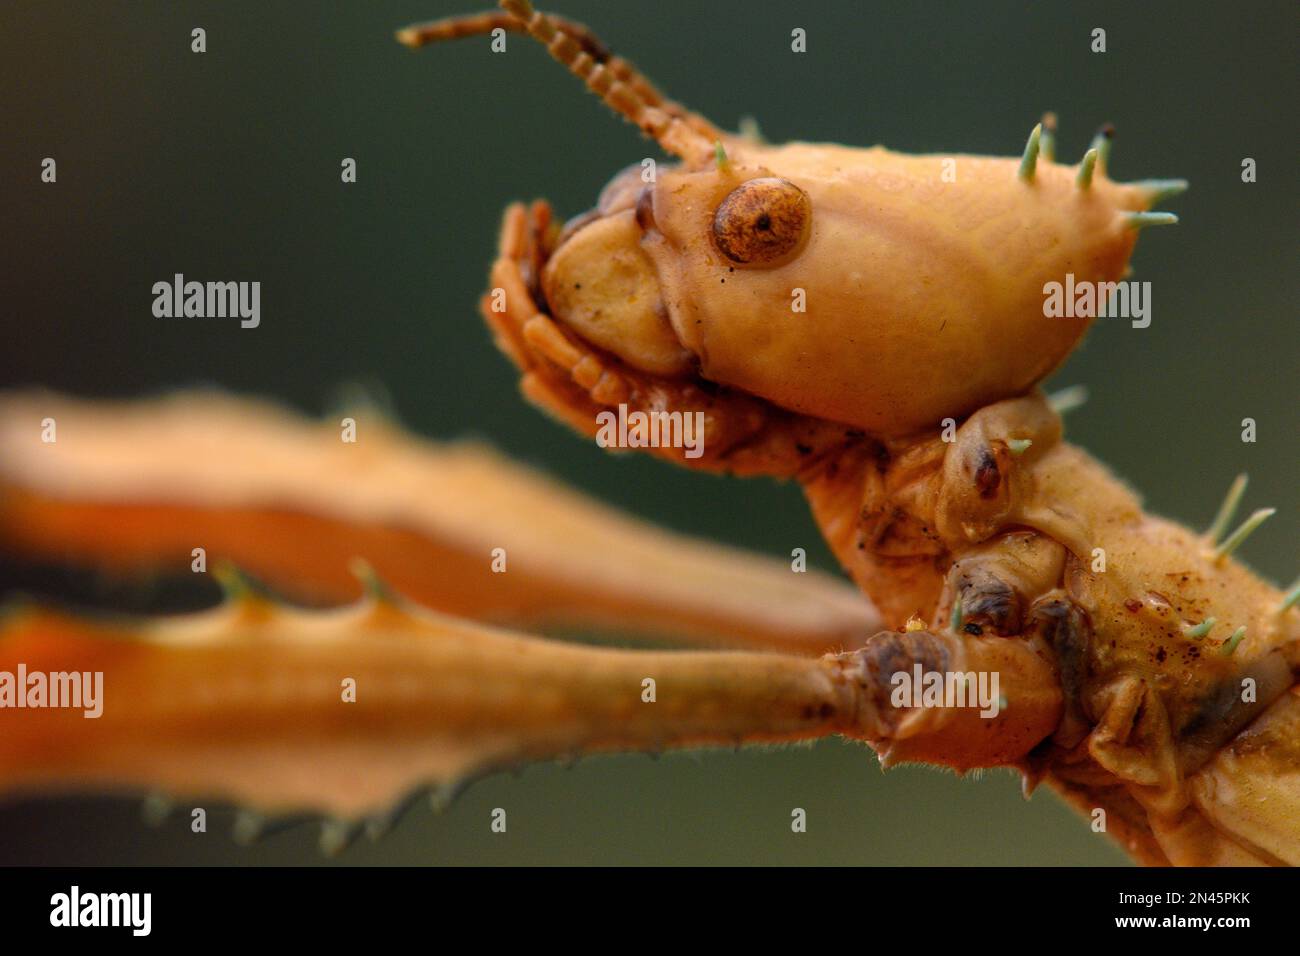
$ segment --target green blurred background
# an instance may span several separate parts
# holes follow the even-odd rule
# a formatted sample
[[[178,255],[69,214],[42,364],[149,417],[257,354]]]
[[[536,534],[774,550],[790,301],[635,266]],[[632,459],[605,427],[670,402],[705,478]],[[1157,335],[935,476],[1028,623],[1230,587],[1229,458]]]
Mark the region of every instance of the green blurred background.
[[[8,2],[0,9],[2,226],[0,385],[44,385],[86,396],[135,396],[198,383],[271,396],[319,414],[342,383],[384,386],[405,423],[427,436],[474,435],[662,525],[783,556],[796,544],[833,568],[795,486],[705,477],[636,456],[609,457],[526,406],[476,314],[502,208],[513,199],[547,196],[563,217],[587,209],[610,174],[654,151],[522,36],[494,56],[483,37],[412,53],[391,40],[394,27],[476,8],[475,0],[335,3]],[[555,11],[587,23],[667,92],[726,126],[751,113],[769,138],[826,140],[907,150],[1015,154],[1045,108],[1060,114],[1059,156],[1073,163],[1103,120],[1119,126],[1111,169],[1116,178],[1189,177],[1193,190],[1173,205],[1183,224],[1142,237],[1133,276],[1154,284],[1154,323],[1144,331],[1104,320],[1052,384],[1087,383],[1093,399],[1069,420],[1070,437],[1110,463],[1160,513],[1202,525],[1238,470],[1253,476],[1246,506],[1277,505],[1281,513],[1249,542],[1244,558],[1276,581],[1297,572],[1295,254],[1294,3],[1129,3],[606,2],[557,0]],[[442,817],[417,807],[382,843],[352,848],[342,863],[577,863],[1110,864],[1125,859],[1045,791],[1026,803],[1008,773],[969,779],[914,767],[882,773],[866,748],[832,740],[809,748],[585,760],[569,771],[548,764],[477,783]],[[180,815],[156,831],[141,826],[136,802],[77,798],[0,804],[0,863],[317,863],[314,828],[298,827],[245,850],[222,832],[230,813],[213,810],[207,835],[193,835]],[[262,327],[245,332],[235,320],[154,319],[150,286],[172,276],[262,281]],[[85,600],[75,575],[31,571],[9,557],[0,583],[59,600]],[[155,599],[110,586],[95,593],[109,606],[154,609]],[[58,185],[39,183],[40,160],[58,159]],[[489,812],[507,808],[509,833],[490,834]],[[357,158],[359,182],[340,184],[341,158]],[[789,52],[791,28],[807,30],[808,53]],[[1258,420],[1258,443],[1240,442],[1241,418]],[[808,833],[790,833],[790,810],[807,809]],[[1108,53],[1089,52],[1092,28],[1107,29]],[[208,52],[190,53],[190,30],[206,28]],[[1260,181],[1243,185],[1239,164],[1255,157]]]

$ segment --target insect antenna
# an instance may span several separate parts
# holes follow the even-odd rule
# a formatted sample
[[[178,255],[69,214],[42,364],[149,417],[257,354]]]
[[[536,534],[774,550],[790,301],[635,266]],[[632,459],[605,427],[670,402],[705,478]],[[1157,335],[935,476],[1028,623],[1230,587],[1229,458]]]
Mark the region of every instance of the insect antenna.
[[[529,34],[546,46],[553,57],[578,77],[616,113],[633,123],[668,152],[691,162],[703,161],[712,155],[713,143],[722,136],[708,120],[665,98],[630,62],[614,55],[587,27],[579,23],[535,10],[529,0],[501,0],[502,11],[446,19],[404,28],[397,33],[397,40],[414,49],[438,41],[484,34],[497,29]]]
[[[487,34],[497,29],[519,34],[528,34],[528,25],[507,11],[490,11],[479,14],[463,15],[409,26],[396,32],[397,40],[413,50],[437,42]],[[678,104],[668,100],[628,61],[612,53],[594,33],[582,23],[551,14],[552,21],[580,45],[582,50],[607,69],[620,81],[630,86],[650,105],[662,108],[674,115],[686,117],[688,112]]]

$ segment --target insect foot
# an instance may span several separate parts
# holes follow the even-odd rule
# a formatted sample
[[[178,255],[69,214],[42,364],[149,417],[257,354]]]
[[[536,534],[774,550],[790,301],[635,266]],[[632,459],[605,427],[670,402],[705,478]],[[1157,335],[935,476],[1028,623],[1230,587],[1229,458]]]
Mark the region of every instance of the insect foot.
[[[830,656],[857,694],[850,727],[840,732],[869,741],[885,766],[912,761],[945,765],[961,771],[975,768],[1018,765],[1032,749],[1056,729],[1063,709],[1062,693],[1052,666],[1036,645],[1023,641],[923,630],[878,632],[860,651]]]

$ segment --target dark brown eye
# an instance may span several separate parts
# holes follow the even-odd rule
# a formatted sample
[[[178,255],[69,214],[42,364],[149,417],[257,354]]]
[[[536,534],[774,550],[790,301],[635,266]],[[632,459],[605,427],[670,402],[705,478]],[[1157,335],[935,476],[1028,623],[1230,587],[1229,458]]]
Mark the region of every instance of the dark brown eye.
[[[774,265],[786,260],[799,249],[808,232],[811,220],[811,203],[806,193],[791,182],[780,178],[766,177],[749,180],[732,191],[719,206],[714,216],[712,230],[716,246],[731,262],[750,265]]]

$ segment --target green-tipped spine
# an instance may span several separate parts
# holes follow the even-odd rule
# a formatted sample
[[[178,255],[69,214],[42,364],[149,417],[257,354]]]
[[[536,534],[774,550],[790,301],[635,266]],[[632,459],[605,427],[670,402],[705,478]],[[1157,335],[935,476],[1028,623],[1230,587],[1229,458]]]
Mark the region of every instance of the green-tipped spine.
[[[1048,396],[1047,401],[1053,411],[1062,416],[1083,406],[1089,400],[1089,392],[1086,386],[1078,384],[1060,390]]]
[[[1045,161],[1054,163],[1056,154],[1056,141],[1057,119],[1055,113],[1049,111],[1044,114],[1041,123],[1042,131],[1040,137],[1040,154]]]
[[[1126,224],[1129,228],[1140,229],[1151,226],[1172,225],[1179,223],[1179,219],[1174,213],[1147,211],[1145,212],[1130,212],[1125,215]]]
[[[1247,488],[1249,478],[1246,473],[1241,473],[1235,478],[1226,494],[1212,523],[1205,533],[1206,538],[1213,544],[1217,545],[1227,530],[1236,513],[1239,504]]]
[[[1102,127],[1094,137],[1089,147],[1097,151],[1096,165],[1099,171],[1104,175],[1108,174],[1112,145],[1115,132],[1114,126],[1108,123]]]
[[[1232,656],[1245,635],[1247,629],[1246,626],[1241,626],[1236,630],[1222,647],[1220,653],[1224,656]]]
[[[1076,180],[1076,184],[1080,190],[1088,190],[1091,186],[1092,181],[1099,154],[1095,147],[1089,149],[1085,154],[1081,162]]]
[[[1018,172],[1019,179],[1027,183],[1032,182],[1035,177],[1036,167],[1041,145],[1042,124],[1038,123],[1033,129],[1028,137]]]
[[[1298,578],[1284,595],[1277,609],[1279,614],[1284,613],[1297,604],[1300,600],[1300,578]]]
[[[1147,200],[1150,205],[1155,205],[1166,199],[1176,197],[1189,189],[1189,182],[1184,179],[1152,179],[1132,182],[1129,186],[1142,190],[1146,195]]]
[[[391,603],[394,599],[394,594],[368,561],[359,557],[354,557],[349,563],[349,570],[361,583],[368,599],[377,603]]]
[[[1220,544],[1215,553],[1215,559],[1221,561],[1232,555],[1243,542],[1261,525],[1277,511],[1273,508],[1258,509],[1248,518]]]

